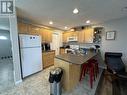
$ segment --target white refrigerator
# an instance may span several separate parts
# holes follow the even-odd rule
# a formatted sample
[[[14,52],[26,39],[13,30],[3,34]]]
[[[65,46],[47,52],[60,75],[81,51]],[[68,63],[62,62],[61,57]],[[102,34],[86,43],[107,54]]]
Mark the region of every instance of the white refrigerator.
[[[33,35],[29,35],[21,34],[19,35],[20,49],[21,63],[22,77],[24,78],[30,75],[40,71],[42,70],[42,54],[41,41],[41,37],[36,35],[37,36]]]

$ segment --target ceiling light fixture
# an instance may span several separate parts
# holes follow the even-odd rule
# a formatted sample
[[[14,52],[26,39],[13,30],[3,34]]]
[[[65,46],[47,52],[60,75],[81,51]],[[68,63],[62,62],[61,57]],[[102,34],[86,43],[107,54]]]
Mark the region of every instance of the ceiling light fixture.
[[[0,36],[0,40],[7,40],[7,37],[3,36]]]
[[[90,20],[87,20],[86,23],[89,24],[90,22]]]
[[[66,27],[65,25],[65,29],[68,29],[67,25]]]
[[[51,21],[48,23],[51,25],[54,23]]]
[[[79,12],[79,11],[76,7],[73,11],[74,14],[78,14]]]
[[[75,30],[73,28],[69,30],[72,32]]]

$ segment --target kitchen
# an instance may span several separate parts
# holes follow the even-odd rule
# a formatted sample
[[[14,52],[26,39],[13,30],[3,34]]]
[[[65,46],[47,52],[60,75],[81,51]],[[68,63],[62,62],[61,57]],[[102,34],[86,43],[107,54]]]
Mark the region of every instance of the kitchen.
[[[0,95],[48,95],[57,92],[51,92],[53,87],[49,80],[50,75],[52,70],[58,67],[62,68],[61,69],[61,73],[63,71],[61,79],[61,86],[57,88],[57,89],[62,87],[62,95],[114,95],[114,87],[118,86],[114,86],[117,82],[113,81],[113,83],[110,82],[112,77],[110,76],[109,72],[105,71],[107,67],[105,63],[105,52],[119,52],[123,54],[122,59],[126,66],[127,61],[126,58],[127,51],[125,42],[126,40],[126,26],[127,22],[126,13],[124,13],[126,9],[126,2],[117,0],[116,2],[112,1],[87,1],[81,0],[78,2],[72,2],[71,0],[59,1],[58,0],[54,1],[47,0],[47,1],[40,0],[36,1],[32,0],[25,1],[25,0],[20,1],[16,0],[16,10],[17,14],[9,18],[10,24],[10,33],[12,44],[12,51],[14,67],[14,78],[15,86],[11,88],[6,91],[0,92]],[[105,5],[102,7],[102,3],[106,3],[110,6]],[[119,10],[124,8],[124,12]],[[120,93],[126,93],[125,90]],[[64,6],[67,5],[67,7]],[[114,11],[114,13],[111,12]]]

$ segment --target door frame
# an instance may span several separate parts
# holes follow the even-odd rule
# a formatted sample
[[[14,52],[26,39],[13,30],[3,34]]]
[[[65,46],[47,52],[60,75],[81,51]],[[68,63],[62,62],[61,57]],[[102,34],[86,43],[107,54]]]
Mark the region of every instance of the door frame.
[[[18,84],[22,82],[21,71],[20,60],[19,49],[18,34],[17,19],[17,15],[16,14],[12,16],[7,17],[9,18],[10,28],[10,36],[12,48],[13,63],[14,71],[14,80],[15,84]]]
[[[64,31],[56,30],[55,30],[52,35],[52,41],[53,39],[53,34],[54,34],[58,35],[58,40],[59,38],[58,43],[59,43],[58,46],[59,47],[62,46],[62,32]],[[59,56],[59,51],[60,49],[58,48],[58,54]]]

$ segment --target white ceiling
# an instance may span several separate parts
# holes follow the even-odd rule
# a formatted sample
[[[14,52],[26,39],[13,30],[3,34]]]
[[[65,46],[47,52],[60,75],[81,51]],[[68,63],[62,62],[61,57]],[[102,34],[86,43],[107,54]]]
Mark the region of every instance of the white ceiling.
[[[70,27],[78,26],[81,25],[85,25],[85,21],[87,20],[91,20],[91,23],[94,24],[101,23],[105,21],[108,21],[112,19],[115,19],[127,16],[127,11],[122,11],[122,8],[127,7],[127,0],[16,0],[16,6],[18,10],[18,16],[31,20],[36,23],[45,25],[59,28],[64,29],[65,26]],[[79,10],[79,14],[73,14],[72,12],[75,7],[77,7]],[[49,25],[49,23],[48,23],[51,19],[54,23],[53,25]]]

